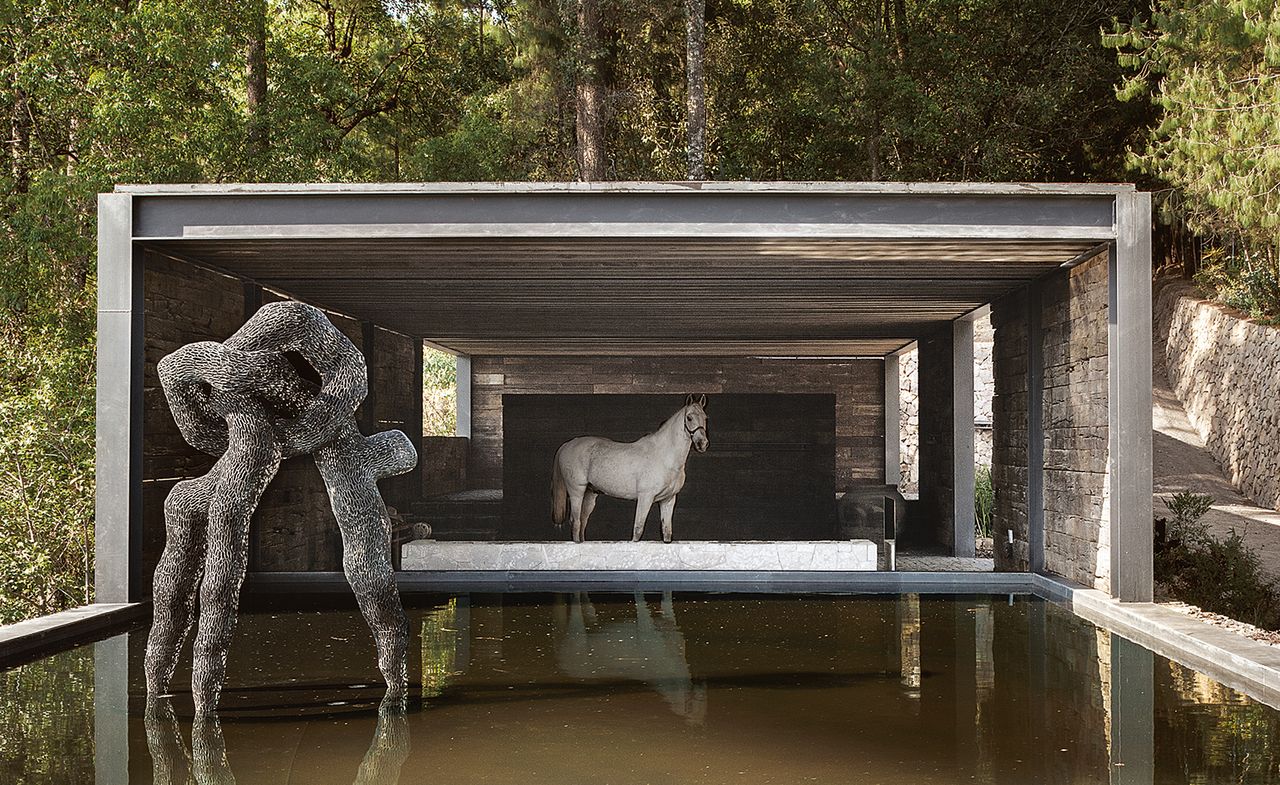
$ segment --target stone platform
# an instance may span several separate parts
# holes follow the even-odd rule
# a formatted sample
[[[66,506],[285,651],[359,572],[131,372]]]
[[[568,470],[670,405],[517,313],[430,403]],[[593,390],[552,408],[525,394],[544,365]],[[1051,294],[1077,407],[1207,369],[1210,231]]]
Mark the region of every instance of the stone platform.
[[[822,541],[687,541],[668,544],[653,541],[633,542],[454,542],[430,540],[415,540],[402,545],[402,570],[409,571],[533,571],[539,570],[628,571],[644,570],[667,571],[721,570],[728,571],[872,571],[878,569],[876,544],[868,540]]]

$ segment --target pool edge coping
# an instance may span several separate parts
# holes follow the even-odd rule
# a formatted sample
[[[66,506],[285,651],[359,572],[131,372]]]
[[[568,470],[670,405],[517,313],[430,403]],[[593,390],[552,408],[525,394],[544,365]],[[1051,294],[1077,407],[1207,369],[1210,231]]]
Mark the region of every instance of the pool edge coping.
[[[95,603],[6,625],[0,626],[0,668],[9,668],[31,659],[70,648],[79,643],[85,643],[100,639],[113,630],[129,625],[150,613],[151,602],[132,603]]]

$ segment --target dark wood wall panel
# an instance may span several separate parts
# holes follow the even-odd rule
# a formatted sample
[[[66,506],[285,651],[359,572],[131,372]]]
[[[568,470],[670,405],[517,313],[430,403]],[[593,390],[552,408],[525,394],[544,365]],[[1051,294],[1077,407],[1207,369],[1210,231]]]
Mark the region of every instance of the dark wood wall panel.
[[[749,357],[519,357],[472,356],[472,442],[467,484],[474,488],[503,488],[504,415],[502,398],[508,394],[670,394],[678,402],[686,393],[707,393],[713,400],[727,393],[821,393],[835,396],[835,490],[847,490],[858,485],[884,483],[883,361],[876,359],[792,359]]]
[[[677,502],[674,517],[674,537],[685,540],[830,539],[836,536],[835,489],[836,396],[832,394],[729,394],[710,395],[708,404],[710,448],[705,454],[691,453],[686,464],[687,483]],[[581,394],[577,395],[508,395],[504,395],[504,517],[499,537],[510,540],[555,540],[568,538],[568,529],[557,530],[552,524],[550,486],[552,461],[559,445],[576,436],[597,435],[629,442],[653,431],[684,404],[684,395]],[[589,524],[588,540],[618,540],[631,538],[635,501],[601,498]],[[657,505],[653,506],[645,539],[661,539]]]

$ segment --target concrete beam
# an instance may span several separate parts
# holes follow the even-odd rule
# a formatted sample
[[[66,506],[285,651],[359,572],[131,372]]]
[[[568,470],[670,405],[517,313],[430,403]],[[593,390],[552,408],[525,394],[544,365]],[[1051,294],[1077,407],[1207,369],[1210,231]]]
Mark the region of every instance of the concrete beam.
[[[100,194],[98,200],[98,269],[96,428],[95,566],[95,601],[126,604],[141,599],[142,451],[144,339],[143,261],[132,241],[133,199],[129,194]]]
[[[1123,601],[1150,602],[1153,596],[1152,505],[1152,403],[1151,194],[1135,192],[1116,196],[1116,240],[1109,256],[1108,373],[1110,501],[1110,588],[1112,596]]]

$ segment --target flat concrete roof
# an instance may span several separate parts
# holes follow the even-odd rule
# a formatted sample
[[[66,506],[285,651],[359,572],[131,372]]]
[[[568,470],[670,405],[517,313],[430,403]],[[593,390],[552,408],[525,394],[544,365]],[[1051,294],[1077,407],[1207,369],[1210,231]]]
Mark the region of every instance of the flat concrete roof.
[[[892,353],[1040,277],[1100,253],[1116,236],[1116,199],[1135,190],[1128,184],[747,182],[484,183],[121,185],[115,190],[132,195],[133,240],[149,250],[250,280],[286,295],[466,354],[877,356]]]

